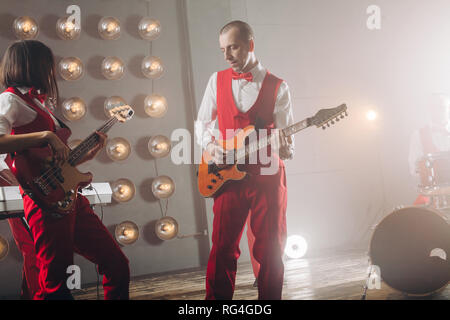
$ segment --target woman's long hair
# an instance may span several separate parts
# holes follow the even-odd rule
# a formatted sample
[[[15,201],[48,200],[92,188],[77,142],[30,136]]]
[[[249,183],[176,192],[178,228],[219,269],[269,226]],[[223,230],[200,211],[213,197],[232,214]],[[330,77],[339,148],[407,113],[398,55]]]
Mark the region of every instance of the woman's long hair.
[[[41,92],[41,94],[46,94],[50,102],[56,104],[59,93],[55,75],[56,74],[54,57],[51,49],[41,42],[34,40],[17,41],[8,47],[3,57],[0,68],[0,82],[6,87],[33,87]]]

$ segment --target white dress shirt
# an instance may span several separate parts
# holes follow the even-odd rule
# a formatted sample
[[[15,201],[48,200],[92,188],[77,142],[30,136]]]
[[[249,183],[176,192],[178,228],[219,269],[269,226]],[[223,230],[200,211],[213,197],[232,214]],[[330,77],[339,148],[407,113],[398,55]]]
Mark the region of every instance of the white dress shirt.
[[[10,134],[13,127],[19,127],[31,123],[36,118],[37,114],[23,99],[12,93],[8,92],[4,92],[0,94],[0,135],[6,134]],[[55,123],[56,128],[60,128],[59,122],[57,120],[38,99],[34,99],[35,104],[48,113]],[[0,154],[0,170],[8,169],[8,167],[4,161],[6,154]],[[22,87],[17,88],[22,94],[26,94],[30,88]]]
[[[217,116],[217,71],[210,78],[203,97],[195,124],[196,141],[203,149],[212,140],[213,132],[216,124]],[[253,81],[249,82],[243,79],[232,80],[232,90],[235,103],[237,108],[242,112],[247,112],[255,103],[267,72],[259,62],[255,67],[250,70],[253,77]],[[282,129],[293,124],[293,114],[290,94],[288,86],[284,80],[278,90],[274,111],[274,123],[276,128]],[[294,144],[292,138],[291,151],[292,158]]]

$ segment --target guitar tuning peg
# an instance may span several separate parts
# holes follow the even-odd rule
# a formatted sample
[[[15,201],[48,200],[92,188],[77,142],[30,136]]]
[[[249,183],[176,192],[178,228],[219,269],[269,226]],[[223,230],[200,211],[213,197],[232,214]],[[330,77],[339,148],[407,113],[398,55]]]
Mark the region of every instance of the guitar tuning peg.
[[[344,115],[341,114],[340,117],[342,120],[344,117]]]
[[[327,128],[323,125],[322,128],[324,130]]]
[[[330,123],[327,122],[327,127],[330,127]]]
[[[331,119],[331,124],[335,124],[336,123],[332,120]]]
[[[347,111],[344,112],[345,116],[349,116],[348,115]]]
[[[340,120],[338,116],[335,120],[338,122]]]

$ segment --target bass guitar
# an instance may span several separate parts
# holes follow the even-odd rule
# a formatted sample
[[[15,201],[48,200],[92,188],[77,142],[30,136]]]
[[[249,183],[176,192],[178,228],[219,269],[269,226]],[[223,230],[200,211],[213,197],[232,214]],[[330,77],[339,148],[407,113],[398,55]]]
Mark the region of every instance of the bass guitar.
[[[78,189],[86,186],[91,183],[93,176],[91,172],[81,173],[76,167],[84,157],[98,142],[99,136],[94,132],[81,142],[79,145],[69,152],[68,160],[61,165],[57,165],[52,156],[52,151],[50,146],[29,148],[14,155],[12,171],[22,188],[40,207],[44,208],[50,212],[63,215],[71,212],[78,194]],[[117,122],[124,122],[130,119],[134,112],[130,106],[120,106],[110,110],[111,118],[107,121],[96,131],[105,133]],[[66,128],[61,128],[54,133],[66,144],[70,134],[70,130]]]
[[[232,138],[225,140],[218,140],[217,142],[223,149],[225,154],[232,154],[232,164],[216,164],[208,151],[204,151],[202,155],[202,160],[198,169],[198,186],[200,194],[205,197],[212,197],[220,190],[223,185],[229,181],[243,179],[247,173],[238,169],[238,164],[247,163],[250,156],[262,148],[266,148],[271,145],[274,139],[273,134],[268,135],[255,141],[245,142],[250,140],[246,138],[253,134],[255,130],[255,126],[248,126],[237,132]],[[286,137],[290,136],[302,130],[314,125],[319,128],[326,128],[348,115],[346,104],[341,104],[340,106],[333,108],[319,110],[314,116],[305,119],[281,130]]]

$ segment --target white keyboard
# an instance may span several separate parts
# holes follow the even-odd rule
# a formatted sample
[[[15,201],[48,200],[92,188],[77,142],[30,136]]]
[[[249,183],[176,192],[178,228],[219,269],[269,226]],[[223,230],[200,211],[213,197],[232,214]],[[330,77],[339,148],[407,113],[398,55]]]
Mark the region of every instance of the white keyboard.
[[[6,212],[19,211],[23,210],[23,204],[21,195],[18,186],[8,186],[6,187],[0,187],[0,212]],[[82,189],[82,194],[87,197],[91,204],[91,205],[100,204],[104,204],[111,203],[112,191],[109,183],[92,183],[92,190],[86,188]]]

